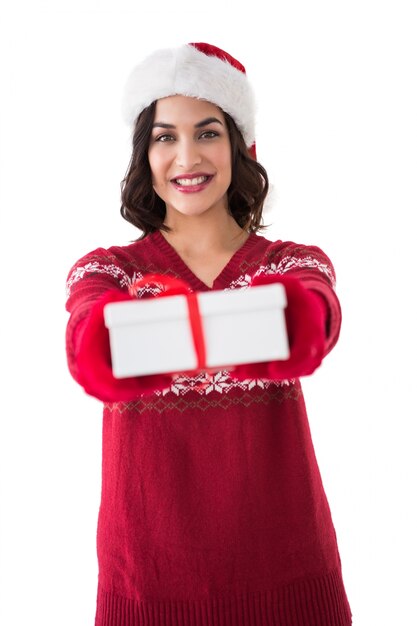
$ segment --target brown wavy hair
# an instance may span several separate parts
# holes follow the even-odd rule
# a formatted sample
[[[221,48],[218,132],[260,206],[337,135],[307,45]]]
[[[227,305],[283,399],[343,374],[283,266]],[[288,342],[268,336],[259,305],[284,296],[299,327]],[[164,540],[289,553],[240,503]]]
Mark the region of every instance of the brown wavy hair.
[[[155,112],[156,102],[154,102],[142,111],[136,122],[132,138],[133,150],[125,177],[121,183],[121,206],[120,210],[122,217],[142,231],[138,240],[157,230],[170,231],[164,223],[166,210],[164,201],[153,190],[151,170],[148,159],[148,152]],[[249,232],[256,232],[267,227],[262,224],[262,214],[263,206],[269,187],[267,172],[262,165],[252,158],[234,121],[227,113],[223,112],[230,138],[232,154],[232,179],[228,191],[228,201],[229,211],[241,228]]]

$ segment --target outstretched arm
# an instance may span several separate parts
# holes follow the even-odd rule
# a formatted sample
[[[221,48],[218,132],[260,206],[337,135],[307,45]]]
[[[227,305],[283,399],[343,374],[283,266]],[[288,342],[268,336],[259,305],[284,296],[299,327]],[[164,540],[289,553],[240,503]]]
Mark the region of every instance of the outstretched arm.
[[[334,268],[328,257],[318,247],[302,246],[290,243],[279,246],[264,272],[260,272],[252,279],[252,284],[282,283],[286,290],[288,304],[285,313],[290,349],[290,358],[285,361],[276,361],[238,366],[234,369],[232,375],[240,379],[252,377],[261,378],[284,379],[296,378],[313,373],[336,343],[340,332],[341,320],[341,311],[339,301],[334,290],[335,282]]]
[[[120,267],[109,259],[107,251],[98,249],[75,264],[69,274],[67,283],[68,295],[66,307],[70,315],[66,331],[66,346],[68,366],[73,377],[84,389],[89,394],[105,402],[131,401],[143,394],[167,387],[171,382],[171,375],[153,375],[118,379],[113,376],[111,361],[109,333],[104,323],[103,309],[107,303],[132,299],[128,291],[129,278]]]

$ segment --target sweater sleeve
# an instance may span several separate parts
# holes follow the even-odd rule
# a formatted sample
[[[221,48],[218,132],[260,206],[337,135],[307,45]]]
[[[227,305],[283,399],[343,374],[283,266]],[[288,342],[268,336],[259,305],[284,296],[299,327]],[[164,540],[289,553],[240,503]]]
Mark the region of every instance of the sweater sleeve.
[[[287,296],[286,321],[290,347],[290,356],[288,360],[237,366],[232,374],[238,378],[253,377],[278,379],[295,378],[311,374],[321,364],[322,360],[333,348],[338,340],[341,324],[341,310],[339,301],[335,292],[335,273],[333,265],[325,253],[319,247],[298,245],[291,242],[276,242],[269,247],[263,263],[252,278],[252,285],[279,282],[285,286]]]
[[[154,375],[117,379],[113,376],[111,362],[109,334],[104,322],[103,308],[109,302],[127,300],[131,299],[128,290],[130,278],[117,259],[107,250],[99,248],[79,260],[70,270],[66,283],[67,291],[66,308],[70,315],[66,330],[66,351],[69,370],[74,379],[82,386],[87,393],[105,402],[131,401],[141,395],[169,386],[172,377],[165,375]]]
[[[328,354],[336,344],[339,337],[342,317],[340,303],[335,291],[336,285],[336,276],[334,267],[329,257],[318,247],[301,245],[290,242],[280,243],[271,246],[268,252],[269,264],[268,262],[266,274],[270,275],[290,277],[298,280],[301,286],[320,297],[319,301],[324,304],[325,322],[325,340],[324,355]]]

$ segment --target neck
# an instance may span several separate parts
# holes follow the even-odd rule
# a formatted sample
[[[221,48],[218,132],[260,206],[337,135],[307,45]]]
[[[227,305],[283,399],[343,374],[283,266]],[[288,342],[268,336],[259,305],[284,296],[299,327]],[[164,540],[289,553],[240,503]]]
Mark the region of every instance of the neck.
[[[161,231],[161,233],[170,244],[178,251],[188,256],[198,257],[219,252],[232,252],[241,246],[248,236],[247,232],[239,226],[232,216],[224,210],[221,215],[217,215],[215,220],[211,219],[209,215],[204,215],[192,217],[180,215],[174,220],[166,220],[165,224],[171,228],[170,232]]]

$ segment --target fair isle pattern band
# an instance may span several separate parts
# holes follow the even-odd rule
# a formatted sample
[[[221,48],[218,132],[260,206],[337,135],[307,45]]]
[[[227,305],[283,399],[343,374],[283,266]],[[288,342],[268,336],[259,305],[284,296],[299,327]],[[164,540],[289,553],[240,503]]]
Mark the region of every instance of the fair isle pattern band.
[[[128,274],[119,267],[114,264],[103,264],[97,261],[92,261],[83,266],[78,266],[74,268],[67,281],[66,286],[66,292],[67,298],[71,295],[72,286],[88,274],[105,274],[117,280],[121,287],[129,287],[131,284],[133,279],[130,278]],[[142,277],[142,276],[134,274],[134,279]]]
[[[117,280],[121,288],[130,287],[137,281],[144,278],[144,275],[139,272],[135,272],[131,277],[117,266],[113,264],[101,264],[98,262],[90,262],[83,266],[77,266],[71,274],[66,285],[66,294],[69,299],[73,285],[80,280],[84,278],[86,274],[105,274]],[[162,292],[161,287],[154,283],[140,287],[136,291],[136,296],[139,299],[145,296],[155,296]]]
[[[316,269],[326,275],[330,281],[333,288],[335,288],[336,280],[333,268],[328,264],[321,262],[317,259],[311,256],[306,256],[301,258],[292,256],[285,257],[277,264],[272,263],[269,267],[264,270],[261,266],[255,275],[258,275],[264,271],[269,274],[274,273],[285,273],[294,269]]]
[[[260,266],[253,276],[247,274],[243,274],[237,279],[231,282],[226,289],[244,288],[248,288],[255,277],[263,275],[283,274],[294,269],[317,269],[328,277],[334,289],[335,286],[335,276],[332,267],[310,256],[302,257],[286,256],[278,263],[272,263]],[[73,285],[80,280],[84,278],[86,274],[106,274],[117,280],[122,288],[127,288],[133,284],[136,280],[143,278],[143,274],[136,272],[131,277],[119,267],[114,264],[103,264],[97,261],[90,262],[83,266],[77,266],[70,275],[67,282],[66,289],[67,297],[69,297]],[[163,290],[156,285],[152,285],[139,288],[136,296],[139,298],[145,295],[157,295]]]
[[[145,275],[138,271],[134,273],[131,277],[119,267],[114,264],[102,264],[98,261],[90,262],[83,266],[77,266],[73,271],[68,279],[66,286],[66,295],[68,299],[71,294],[71,290],[74,284],[85,277],[88,274],[104,274],[116,279],[122,288],[127,288],[132,287],[137,280],[143,279]],[[157,296],[164,290],[158,283],[152,282],[136,289],[136,297],[139,299],[146,296]]]
[[[178,374],[173,376],[173,381],[170,387],[164,389],[155,391],[154,394],[163,397],[171,393],[179,397],[191,392],[196,392],[200,395],[206,396],[212,392],[216,392],[220,394],[226,394],[235,389],[239,389],[242,391],[250,391],[256,387],[266,389],[272,386],[288,386],[294,384],[295,380],[283,380],[247,379],[242,381],[231,378],[228,370],[222,370],[214,373],[202,372],[193,376],[188,376],[184,374]]]
[[[177,394],[169,389],[165,392],[154,392],[148,395],[141,395],[135,400],[128,402],[105,403],[105,408],[113,412],[117,410],[121,415],[126,411],[136,411],[140,413],[149,410],[159,414],[165,414],[173,412],[181,414],[187,414],[194,410],[204,412],[218,409],[225,410],[240,407],[244,410],[250,406],[257,405],[261,406],[272,402],[280,404],[284,402],[293,402],[298,400],[302,393],[299,381],[248,380],[242,381],[238,384],[230,385],[228,391],[216,392],[212,389],[208,394],[198,393],[188,393],[192,390],[186,388],[184,393]],[[245,392],[256,389],[256,393],[228,393],[236,389]]]
[[[247,274],[243,274],[238,278],[230,283],[230,285],[227,289],[246,288],[250,287],[253,279],[261,275],[281,275],[291,270],[298,269],[316,269],[325,274],[334,288],[336,283],[334,271],[330,265],[321,262],[315,258],[310,256],[299,258],[300,257],[286,256],[278,263],[272,263],[261,266],[258,269],[253,275]]]

